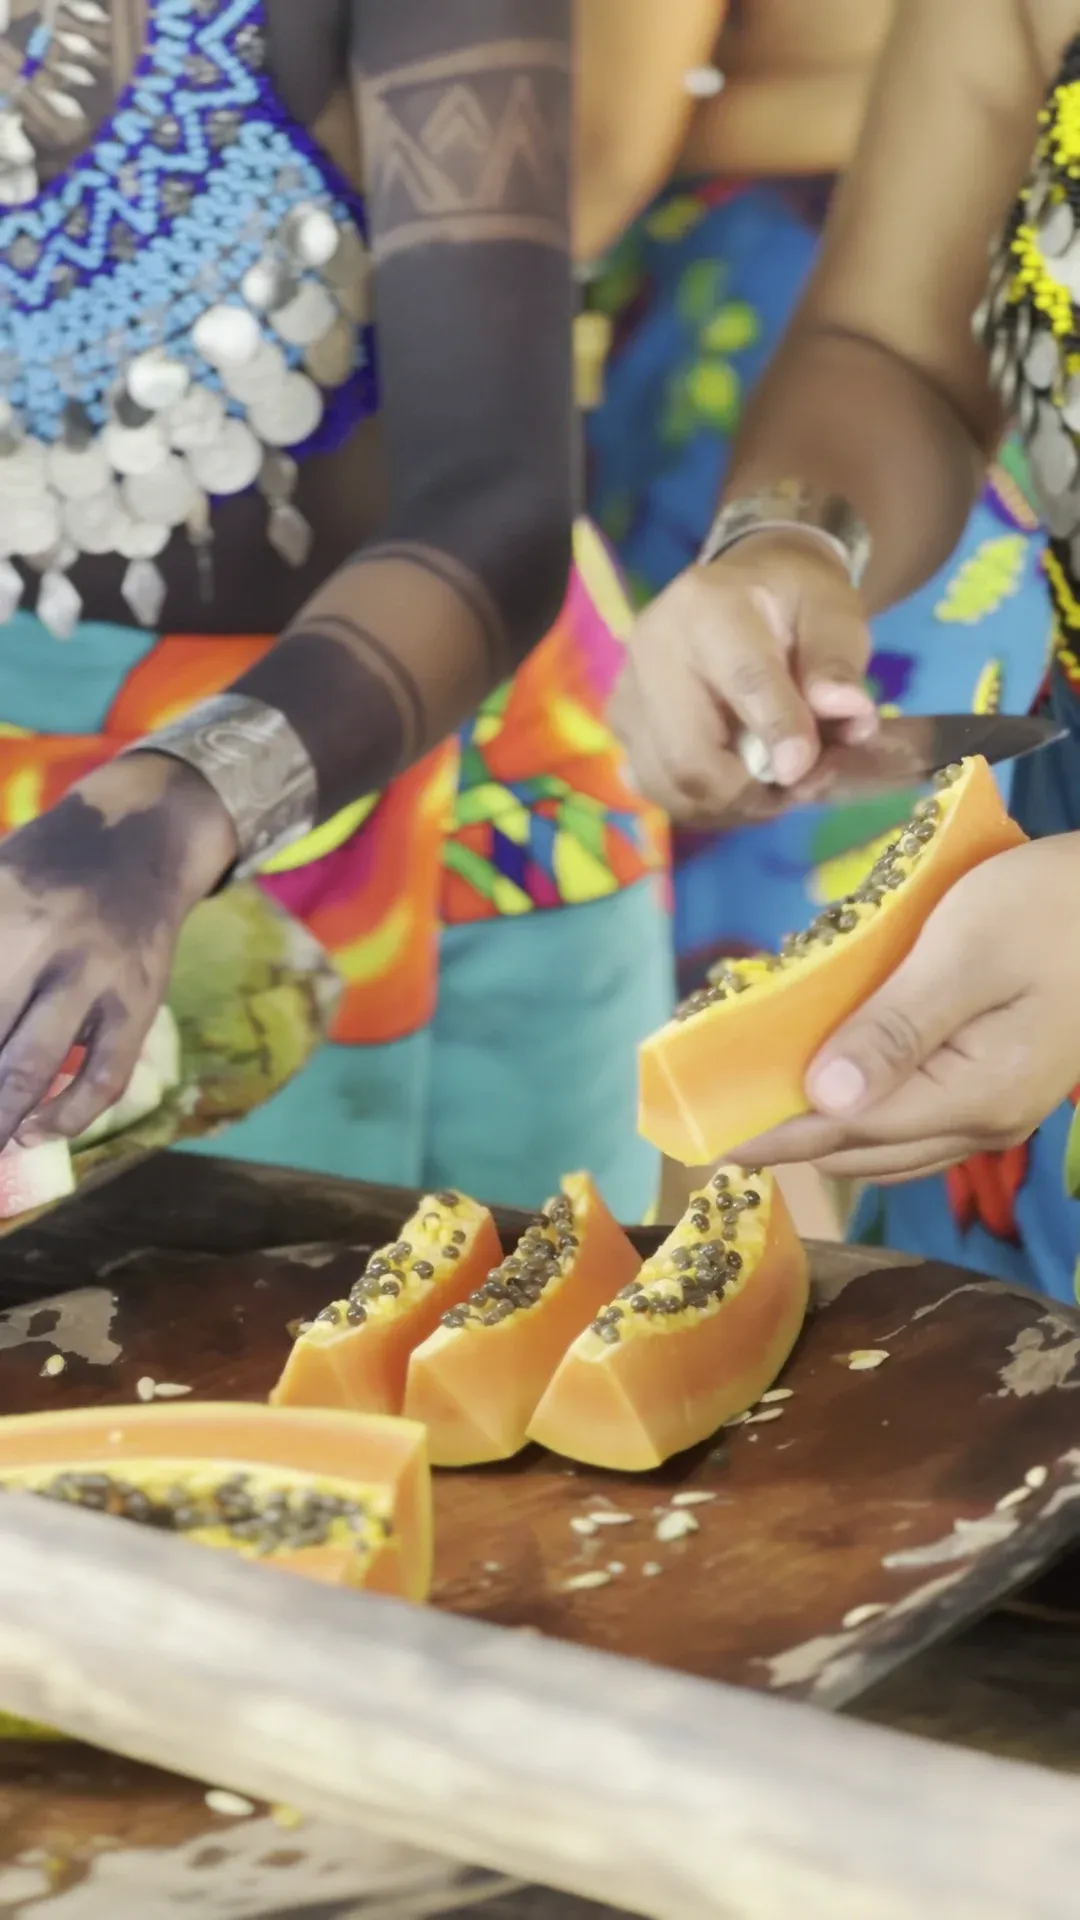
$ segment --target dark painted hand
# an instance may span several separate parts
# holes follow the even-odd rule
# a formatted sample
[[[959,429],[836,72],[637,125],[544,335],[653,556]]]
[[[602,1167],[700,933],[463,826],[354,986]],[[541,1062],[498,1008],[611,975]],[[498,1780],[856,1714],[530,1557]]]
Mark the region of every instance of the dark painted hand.
[[[123,1091],[165,989],[177,935],[188,911],[216,882],[236,855],[231,824],[208,784],[179,762],[148,754],[119,759],[88,777],[55,807],[0,843],[0,1148],[16,1132],[27,1142],[52,1135],[75,1137]],[[85,1047],[85,1057],[72,1085],[40,1107],[57,1072],[74,1044]]]

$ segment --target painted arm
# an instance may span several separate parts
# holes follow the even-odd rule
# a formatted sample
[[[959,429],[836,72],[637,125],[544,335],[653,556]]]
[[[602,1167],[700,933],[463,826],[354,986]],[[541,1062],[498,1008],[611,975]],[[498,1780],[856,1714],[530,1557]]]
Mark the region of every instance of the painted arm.
[[[558,612],[568,576],[574,483],[569,232],[571,0],[355,0],[351,48],[365,138],[391,508],[382,535],[329,580],[271,652],[232,689],[284,718],[313,768],[318,820],[384,783],[454,729],[542,637]],[[237,859],[233,815],[203,775],[150,741],[142,750],[102,768],[0,848],[0,1147],[32,1111],[34,1131],[76,1135],[123,1090],[164,989],[182,919]],[[236,725],[226,743],[228,764],[260,790],[260,743]],[[38,1114],[35,1110],[74,1040],[88,1049],[76,1081]]]

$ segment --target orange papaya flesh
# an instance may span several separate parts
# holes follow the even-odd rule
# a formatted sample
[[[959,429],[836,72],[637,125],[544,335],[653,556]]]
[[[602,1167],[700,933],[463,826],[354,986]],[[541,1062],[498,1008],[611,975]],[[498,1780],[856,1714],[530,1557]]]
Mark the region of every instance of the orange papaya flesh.
[[[647,1471],[712,1435],[725,1422],[755,1404],[775,1381],[797,1340],[808,1305],[808,1261],[774,1176],[728,1167],[692,1196],[687,1212],[660,1249],[572,1345],[557,1368],[529,1426],[529,1438],[570,1459],[601,1468],[630,1472]]]
[[[270,1400],[275,1407],[299,1406],[348,1409],[393,1415],[401,1412],[410,1353],[435,1329],[444,1313],[469,1296],[501,1257],[501,1245],[489,1210],[450,1190],[423,1197],[398,1239],[375,1252],[346,1300],[333,1301],[297,1339]]]
[[[327,1583],[359,1586],[415,1601],[426,1599],[430,1586],[433,1554],[431,1489],[424,1430],[401,1419],[307,1409],[274,1410],[257,1404],[192,1402],[182,1406],[109,1407],[0,1418],[0,1491],[28,1492],[155,1526],[200,1545],[227,1548],[265,1564]]]
[[[526,1231],[513,1254],[494,1268],[479,1291],[444,1316],[442,1325],[411,1355],[405,1398],[406,1416],[427,1426],[432,1464],[450,1468],[510,1458],[526,1445],[528,1423],[562,1354],[607,1300],[637,1273],[641,1259],[586,1174],[571,1174]]]
[[[700,1167],[809,1108],[803,1082],[820,1047],[885,981],[912,948],[930,912],[958,880],[984,860],[1023,843],[1026,836],[1007,814],[987,762],[978,756],[948,770],[933,797],[920,802],[913,817],[856,892],[826,908],[804,933],[787,938],[780,952],[722,963],[710,976],[711,984],[693,995],[639,1050],[639,1132],[652,1144],[683,1165]]]

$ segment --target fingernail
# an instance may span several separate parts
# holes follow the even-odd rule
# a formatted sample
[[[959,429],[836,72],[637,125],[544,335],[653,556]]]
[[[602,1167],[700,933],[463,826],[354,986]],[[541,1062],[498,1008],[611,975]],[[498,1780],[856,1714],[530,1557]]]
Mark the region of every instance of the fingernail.
[[[830,1113],[847,1113],[857,1108],[866,1097],[867,1085],[863,1073],[852,1061],[841,1058],[830,1061],[810,1075],[808,1090],[815,1107]]]
[[[815,680],[808,689],[808,698],[815,711],[823,715],[846,717],[864,710],[870,697],[862,683],[853,678],[847,681],[831,680]]]
[[[770,750],[774,778],[780,785],[793,785],[808,771],[813,762],[813,750],[805,740],[791,739],[780,742]]]

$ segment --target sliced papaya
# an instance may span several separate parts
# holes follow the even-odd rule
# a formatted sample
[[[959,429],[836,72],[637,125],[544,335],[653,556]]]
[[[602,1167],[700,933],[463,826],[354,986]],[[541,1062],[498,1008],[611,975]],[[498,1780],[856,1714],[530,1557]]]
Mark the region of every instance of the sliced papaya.
[[[693,1195],[686,1213],[660,1249],[570,1347],[555,1372],[529,1425],[529,1438],[570,1459],[601,1468],[632,1472],[646,1471],[709,1437],[726,1421],[754,1404],[777,1378],[799,1335],[808,1305],[808,1261],[777,1183],[770,1173],[747,1174],[733,1166],[716,1172],[708,1187]]]
[[[942,774],[935,796],[920,801],[911,820],[881,856],[860,889],[827,907],[803,933],[787,937],[779,952],[724,962],[710,974],[711,984],[690,996],[665,1026],[643,1043],[639,1055],[639,1131],[672,1159],[690,1167],[712,1163],[736,1146],[809,1109],[804,1086],[807,1070],[824,1041],[884,983],[910,950],[930,912],[957,881],[982,861],[1025,842],[1025,834],[1007,815],[987,761],[977,756]]]
[[[151,1525],[205,1546],[222,1547],[325,1583],[354,1585],[416,1601],[427,1598],[432,1569],[432,1506],[424,1430],[406,1420],[305,1409],[274,1410],[257,1404],[193,1402],[180,1406],[106,1407],[0,1419],[0,1491],[28,1492]]]
[[[297,1339],[270,1401],[275,1406],[340,1407],[375,1413],[395,1414],[401,1412],[410,1353],[434,1330],[443,1314],[469,1296],[501,1256],[501,1245],[489,1210],[470,1199],[450,1190],[423,1197],[398,1239],[372,1255],[348,1299],[333,1301]]]
[[[426,1424],[433,1465],[464,1466],[512,1457],[526,1444],[528,1423],[554,1369],[569,1345],[608,1299],[640,1269],[640,1257],[609,1211],[587,1173],[564,1176],[560,1190],[526,1230],[513,1254],[496,1266],[472,1297],[444,1314],[441,1326],[414,1352],[409,1363],[404,1406],[408,1417]]]

